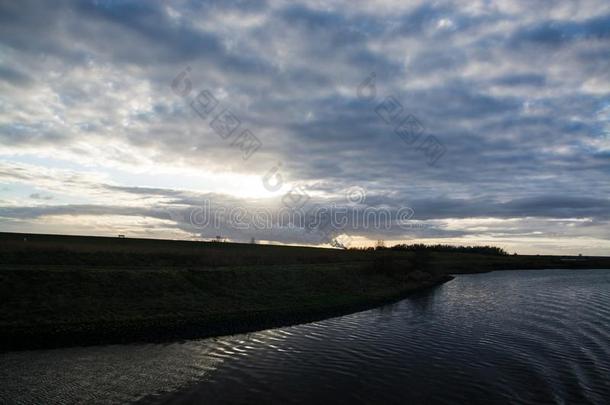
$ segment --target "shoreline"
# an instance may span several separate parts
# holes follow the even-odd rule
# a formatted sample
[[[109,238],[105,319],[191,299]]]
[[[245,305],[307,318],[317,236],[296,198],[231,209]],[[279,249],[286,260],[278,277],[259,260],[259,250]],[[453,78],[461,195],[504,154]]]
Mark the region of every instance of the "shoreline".
[[[436,286],[452,279],[451,274],[471,274],[507,270],[610,268],[610,257],[514,255],[422,248],[418,250],[348,250],[249,244],[18,234],[0,233],[0,297],[0,351],[137,342],[164,342],[235,334],[316,321],[369,309],[403,299],[418,291]]]
[[[0,352],[38,350],[99,345],[177,342],[239,334],[320,321],[340,316],[344,316],[400,301],[418,292],[422,292],[441,285],[454,279],[452,275],[439,275],[421,282],[400,292],[367,300],[358,299],[354,302],[326,307],[310,307],[303,310],[281,310],[248,312],[218,319],[204,318],[161,318],[137,321],[115,322],[96,322],[69,324],[55,324],[40,326],[34,331],[29,328],[21,328],[0,332]]]
[[[597,267],[593,266],[593,267],[582,268],[578,267],[543,267],[521,268],[509,268],[487,269],[479,271],[462,271],[458,273],[447,273],[451,276],[464,275],[469,275],[484,274],[496,272],[515,271],[544,271],[567,270],[571,270],[575,271],[584,270],[610,270],[610,266],[601,266]]]

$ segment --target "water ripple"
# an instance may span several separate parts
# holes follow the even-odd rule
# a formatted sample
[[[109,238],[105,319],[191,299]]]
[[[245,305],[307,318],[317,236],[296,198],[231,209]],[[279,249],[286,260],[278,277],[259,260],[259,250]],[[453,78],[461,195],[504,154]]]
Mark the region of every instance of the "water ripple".
[[[514,271],[462,276],[434,290],[388,306],[319,322],[234,336],[160,345],[120,345],[0,354],[0,403],[207,403],[439,403],[603,403],[610,395],[610,318],[610,270],[549,271],[515,272]]]

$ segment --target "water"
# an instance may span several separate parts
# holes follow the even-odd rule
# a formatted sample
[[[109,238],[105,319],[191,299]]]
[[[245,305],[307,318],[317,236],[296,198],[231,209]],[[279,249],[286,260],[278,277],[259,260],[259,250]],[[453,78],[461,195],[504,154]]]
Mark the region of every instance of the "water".
[[[7,353],[0,355],[0,403],[121,403],[137,401],[144,403],[415,403],[607,403],[610,392],[610,270],[546,270],[542,271],[512,271],[460,276],[443,286],[392,305],[320,322],[235,336],[167,344],[139,344]]]

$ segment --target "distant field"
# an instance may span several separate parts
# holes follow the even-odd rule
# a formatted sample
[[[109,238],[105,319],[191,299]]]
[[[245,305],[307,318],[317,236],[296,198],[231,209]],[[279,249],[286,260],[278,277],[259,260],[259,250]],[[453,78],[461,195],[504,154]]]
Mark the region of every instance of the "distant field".
[[[312,320],[348,312],[397,299],[410,292],[447,281],[447,274],[509,269],[566,268],[610,268],[610,258],[565,258],[549,256],[508,256],[447,252],[363,251],[243,244],[46,235],[0,234],[0,347],[6,349],[139,340],[160,340],[231,333]]]
[[[219,266],[341,262],[368,259],[366,252],[346,251],[331,249],[250,244],[143,239],[49,235],[29,235],[9,233],[0,233],[0,263],[31,264],[54,264],[127,265],[150,266],[170,265],[179,266]]]
[[[377,251],[366,251],[251,244],[123,238],[5,233],[0,233],[0,264],[37,265],[56,265],[123,266],[167,267],[182,266],[205,267],[294,264],[333,263],[371,261],[382,257],[408,261],[413,252],[385,250]],[[481,254],[446,252],[429,252],[429,270],[447,273],[477,272],[506,269],[566,268],[609,268],[610,257],[570,257],[523,255],[497,256]]]

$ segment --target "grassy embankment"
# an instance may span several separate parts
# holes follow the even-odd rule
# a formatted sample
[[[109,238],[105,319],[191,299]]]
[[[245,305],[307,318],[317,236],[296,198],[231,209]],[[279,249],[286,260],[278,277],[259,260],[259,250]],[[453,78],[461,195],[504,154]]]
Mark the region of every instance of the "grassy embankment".
[[[199,337],[239,332],[320,319],[399,299],[410,292],[446,281],[446,274],[512,268],[610,267],[608,258],[566,261],[556,257],[532,256],[498,256],[452,253],[416,253],[385,250],[374,252],[239,244],[37,235],[0,234],[0,345],[2,349],[61,346],[65,345]]]

